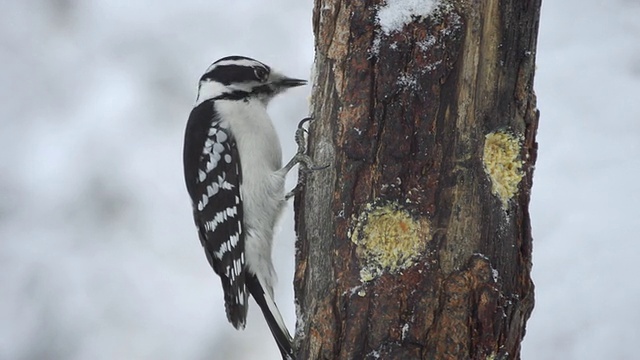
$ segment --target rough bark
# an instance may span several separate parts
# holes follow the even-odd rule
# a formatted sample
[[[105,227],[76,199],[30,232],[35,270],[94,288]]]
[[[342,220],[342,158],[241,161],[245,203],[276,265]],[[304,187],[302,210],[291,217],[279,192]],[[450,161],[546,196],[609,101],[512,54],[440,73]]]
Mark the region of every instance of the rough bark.
[[[540,0],[462,0],[446,3],[428,18],[415,18],[400,31],[386,34],[376,24],[376,13],[382,1],[315,0],[314,19],[316,56],[312,108],[313,122],[310,138],[310,155],[320,164],[331,164],[330,168],[309,175],[304,192],[296,197],[297,265],[294,285],[299,308],[296,338],[299,359],[518,359],[527,320],[533,308],[533,285],[530,278],[532,238],[528,210],[537,145],[535,140],[538,118],[533,83]]]

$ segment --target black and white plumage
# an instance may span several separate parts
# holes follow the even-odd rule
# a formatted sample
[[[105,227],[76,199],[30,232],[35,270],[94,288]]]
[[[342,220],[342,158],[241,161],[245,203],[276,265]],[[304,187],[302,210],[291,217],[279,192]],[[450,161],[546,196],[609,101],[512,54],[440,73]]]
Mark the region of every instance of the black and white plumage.
[[[285,203],[284,183],[286,174],[297,163],[306,159],[296,157],[283,168],[280,142],[266,110],[267,105],[273,97],[287,88],[304,85],[306,81],[286,77],[270,69],[267,65],[247,57],[229,56],[214,62],[200,79],[197,100],[187,123],[184,145],[184,173],[188,192],[192,201],[194,217],[201,243],[211,266],[221,278],[227,316],[230,323],[238,329],[245,328],[248,294],[252,295],[260,307],[284,359],[293,359],[292,340],[274,301],[273,290],[276,276],[272,262],[271,253],[274,227]]]

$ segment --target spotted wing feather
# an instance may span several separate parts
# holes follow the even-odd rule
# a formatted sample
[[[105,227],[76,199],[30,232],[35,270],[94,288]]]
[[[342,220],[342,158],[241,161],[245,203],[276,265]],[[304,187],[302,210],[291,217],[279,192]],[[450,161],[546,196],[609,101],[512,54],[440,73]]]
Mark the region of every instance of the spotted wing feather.
[[[240,160],[235,140],[227,128],[223,126],[215,110],[214,101],[206,101],[192,110],[187,125],[184,150],[184,166],[186,185],[192,201],[194,218],[200,239],[208,260],[215,272],[220,276],[224,292],[226,312],[229,321],[235,328],[244,328],[246,320],[248,294],[245,283],[245,235],[243,227],[243,210],[240,186],[242,179]]]

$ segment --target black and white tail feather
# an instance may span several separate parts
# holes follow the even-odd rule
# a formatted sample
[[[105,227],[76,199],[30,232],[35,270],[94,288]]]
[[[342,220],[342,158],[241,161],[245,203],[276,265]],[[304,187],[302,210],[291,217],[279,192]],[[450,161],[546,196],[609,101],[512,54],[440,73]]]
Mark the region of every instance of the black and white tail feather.
[[[260,308],[266,320],[270,330],[280,350],[283,359],[290,360],[294,360],[292,345],[292,339],[288,331],[278,308],[277,307],[273,298],[264,288],[260,283],[255,275],[249,275],[246,282],[248,288],[251,294]]]
[[[184,172],[187,189],[192,201],[194,218],[201,243],[211,266],[221,279],[228,321],[237,329],[243,329],[246,323],[248,299],[250,293],[261,309],[284,360],[294,360],[291,337],[273,298],[273,288],[276,277],[271,257],[274,226],[285,204],[284,179],[289,170],[299,162],[309,167],[310,161],[304,153],[304,146],[297,140],[301,148],[296,156],[283,168],[280,144],[265,107],[274,96],[288,88],[303,85],[307,81],[285,77],[259,61],[239,56],[229,56],[214,62],[200,79],[197,99],[187,124],[184,143]]]

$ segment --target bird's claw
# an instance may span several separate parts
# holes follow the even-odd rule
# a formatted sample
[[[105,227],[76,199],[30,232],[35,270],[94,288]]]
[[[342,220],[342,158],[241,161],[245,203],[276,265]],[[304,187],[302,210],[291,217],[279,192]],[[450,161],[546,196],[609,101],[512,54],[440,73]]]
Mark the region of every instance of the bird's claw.
[[[304,124],[305,124],[314,120],[313,117],[306,117],[299,122],[297,127],[298,129],[302,129],[306,131],[306,129],[304,129]]]
[[[309,173],[315,171],[323,170],[329,168],[330,165],[326,164],[328,165],[312,166],[306,165],[300,170],[307,173]]]
[[[305,182],[307,174],[314,171],[324,170],[330,166],[328,165],[316,166],[313,161],[306,153],[307,151],[307,139],[306,135],[310,132],[304,127],[305,124],[315,120],[311,117],[306,117],[299,122],[295,134],[295,141],[298,146],[296,154],[285,167],[288,172],[295,164],[300,164],[300,169],[298,183],[293,190],[292,190],[285,195],[285,199],[287,200],[295,195],[300,189]]]

